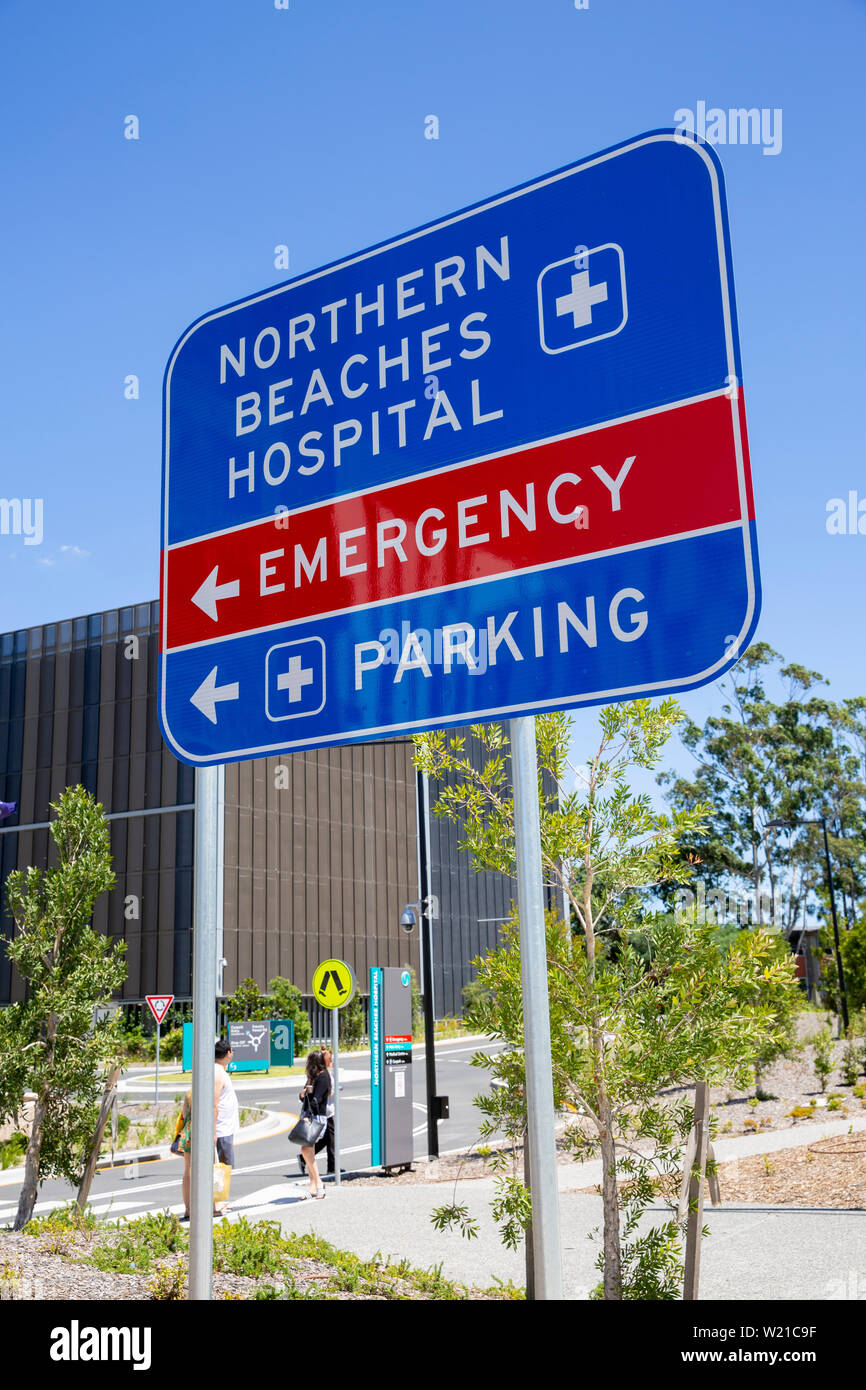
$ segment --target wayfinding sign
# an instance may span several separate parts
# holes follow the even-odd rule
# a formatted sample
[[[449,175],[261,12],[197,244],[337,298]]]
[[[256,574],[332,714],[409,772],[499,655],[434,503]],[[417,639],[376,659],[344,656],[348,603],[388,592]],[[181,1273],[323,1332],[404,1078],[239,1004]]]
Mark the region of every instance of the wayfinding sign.
[[[228,1040],[233,1052],[233,1059],[228,1067],[228,1071],[268,1070],[271,1063],[271,1024],[269,1020],[246,1021],[232,1021],[228,1025]]]
[[[206,315],[188,328],[171,355],[165,378],[160,718],[165,739],[182,761],[208,764],[477,720],[684,690],[717,678],[743,651],[758,619],[759,587],[729,240],[721,166],[712,148],[671,131],[651,132],[382,244]]]

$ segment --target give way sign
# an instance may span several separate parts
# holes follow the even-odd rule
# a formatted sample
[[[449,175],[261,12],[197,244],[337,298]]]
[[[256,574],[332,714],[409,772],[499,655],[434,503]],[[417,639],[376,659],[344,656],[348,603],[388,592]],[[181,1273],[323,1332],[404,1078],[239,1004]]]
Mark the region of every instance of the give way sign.
[[[157,1023],[161,1024],[173,1002],[174,996],[171,994],[167,995],[156,995],[146,996],[146,1000]]]

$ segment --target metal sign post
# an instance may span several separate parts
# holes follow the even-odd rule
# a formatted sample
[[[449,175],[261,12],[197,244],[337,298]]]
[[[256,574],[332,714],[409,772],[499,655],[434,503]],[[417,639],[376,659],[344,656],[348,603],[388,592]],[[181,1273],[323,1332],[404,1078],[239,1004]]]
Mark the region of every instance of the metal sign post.
[[[155,1083],[155,1090],[154,1101],[158,1106],[159,1098],[159,1074],[161,1025],[165,1018],[173,1002],[174,996],[170,994],[166,995],[148,995],[144,997],[151,1011],[156,1023]]]
[[[339,1010],[335,1009],[332,1012],[332,1048],[334,1079],[334,1118],[335,1185],[340,1187],[341,1183],[340,1159],[340,1111],[339,1088]]]
[[[534,1286],[536,1300],[561,1300],[562,1284],[557,1173],[547,977],[547,968],[538,789],[537,750],[534,718],[524,717],[510,720],[521,964],[525,1050],[525,1073],[527,1112],[527,1138],[530,1156]]]
[[[218,772],[216,767],[195,769],[195,824],[192,1119],[189,1266],[189,1300],[206,1301],[212,1298],[213,1169],[215,1144],[214,1099],[214,1026],[217,966],[217,902],[216,883]]]
[[[344,961],[337,959],[328,959],[320,963],[315,969],[312,980],[312,992],[318,1003],[331,1011],[331,1045],[334,1073],[334,1117],[335,1185],[340,1187],[340,1123],[338,1051],[339,1043],[339,1011],[354,999],[356,988],[356,981],[353,969]]]

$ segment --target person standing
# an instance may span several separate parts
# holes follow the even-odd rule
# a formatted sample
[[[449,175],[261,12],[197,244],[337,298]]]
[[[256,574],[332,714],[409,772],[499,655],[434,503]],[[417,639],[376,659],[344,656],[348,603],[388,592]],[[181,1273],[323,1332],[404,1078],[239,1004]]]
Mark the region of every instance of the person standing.
[[[239,1127],[239,1111],[236,1093],[227,1069],[233,1057],[233,1051],[227,1040],[219,1039],[215,1045],[215,1080],[214,1103],[216,1149],[217,1160],[232,1169],[235,1165],[234,1146],[234,1137]],[[223,1214],[228,1208],[228,1204],[224,1203],[214,1207],[215,1214]]]
[[[326,1117],[328,1100],[331,1092],[331,1078],[322,1052],[314,1049],[308,1056],[306,1067],[306,1083],[299,1095],[303,1108],[312,1118]],[[325,1196],[315,1159],[315,1148],[313,1144],[301,1145],[301,1153],[310,1181],[310,1192],[304,1195],[304,1199],[322,1200]]]
[[[329,1048],[323,1046],[321,1050],[330,1079],[331,1087],[327,1103],[327,1125],[325,1131],[314,1147],[316,1155],[324,1148],[327,1152],[327,1175],[334,1175],[336,1170],[335,1155],[335,1125],[334,1121],[335,1107],[335,1100],[333,1054]],[[306,1165],[302,1150],[298,1156],[298,1162],[301,1173],[306,1173]]]

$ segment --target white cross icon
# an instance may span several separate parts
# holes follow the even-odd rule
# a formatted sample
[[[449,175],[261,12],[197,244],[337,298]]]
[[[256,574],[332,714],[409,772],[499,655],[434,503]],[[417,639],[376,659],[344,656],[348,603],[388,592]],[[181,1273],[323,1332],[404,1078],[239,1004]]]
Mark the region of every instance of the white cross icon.
[[[581,271],[571,275],[571,293],[556,297],[556,312],[558,317],[571,312],[575,328],[591,325],[593,304],[607,301],[608,295],[606,282],[590,286],[588,271]]]
[[[277,687],[278,691],[288,690],[289,703],[293,703],[301,700],[303,688],[313,683],[313,669],[303,669],[301,655],[290,656],[288,672],[277,676]]]

